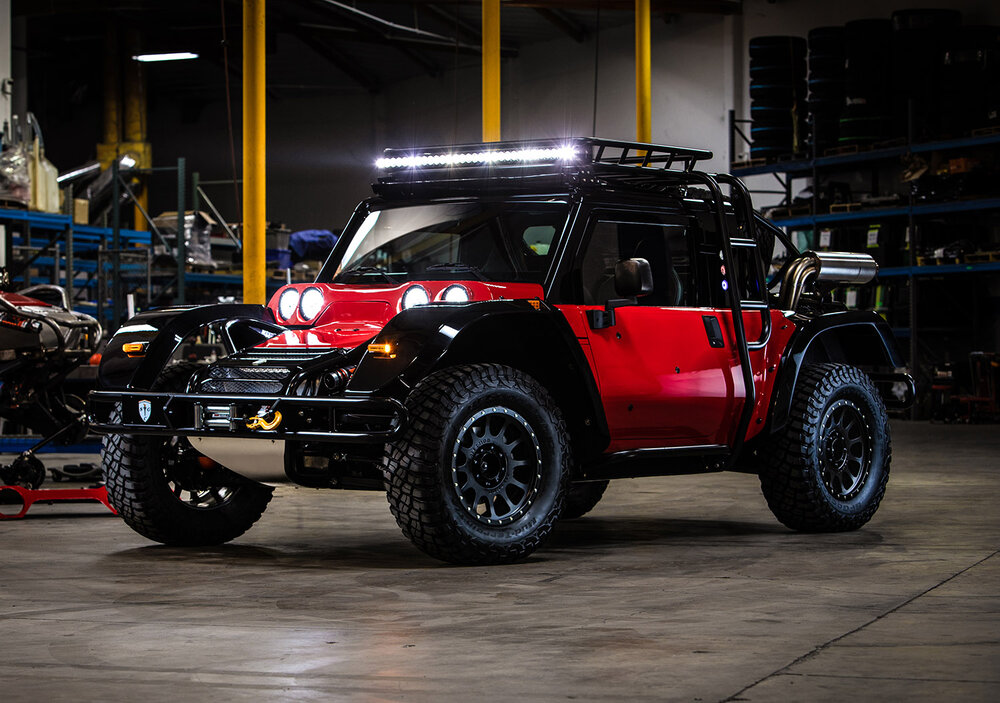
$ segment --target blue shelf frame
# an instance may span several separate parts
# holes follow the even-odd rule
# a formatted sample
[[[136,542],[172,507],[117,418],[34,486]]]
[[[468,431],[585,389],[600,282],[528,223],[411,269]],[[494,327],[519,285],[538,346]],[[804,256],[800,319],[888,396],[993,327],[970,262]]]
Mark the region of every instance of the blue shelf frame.
[[[883,278],[909,276],[918,277],[972,273],[995,272],[1000,271],[1000,262],[982,262],[980,263],[969,263],[921,266],[887,267],[878,271],[878,278]]]
[[[758,166],[732,169],[732,174],[738,177],[781,173],[802,175],[810,173],[814,167],[823,168],[882,160],[898,157],[910,153],[924,153],[932,151],[965,148],[1000,144],[1000,133],[989,135],[924,142],[838,155],[825,156],[814,159],[803,159],[784,161]]]
[[[0,224],[7,222],[18,222],[27,224],[33,229],[52,231],[66,231],[67,237],[72,236],[74,257],[73,272],[95,273],[99,270],[96,260],[75,259],[75,255],[97,251],[103,245],[108,246],[113,237],[113,228],[74,224],[71,216],[23,210],[0,208]],[[238,286],[243,284],[243,275],[187,272],[184,279],[190,283]],[[143,246],[150,247],[153,243],[152,233],[145,231],[119,229],[121,247]],[[61,256],[65,256],[66,246],[63,240],[52,245],[58,249],[56,255],[39,256],[32,264],[44,268],[54,266]],[[35,277],[19,276],[25,285],[51,281],[51,276]],[[145,266],[121,264],[122,272],[145,272]],[[9,242],[14,246],[26,246],[24,237],[12,235],[8,230]],[[93,313],[94,303],[78,301],[75,309]],[[268,280],[268,293],[272,292],[284,283]],[[92,283],[75,281],[74,288],[92,287]],[[59,283],[65,286],[67,282],[65,276],[61,276]],[[110,264],[105,265],[110,271]]]
[[[953,201],[886,208],[876,208],[839,213],[834,213],[772,219],[773,223],[779,226],[793,228],[813,227],[822,224],[850,221],[882,219],[892,217],[919,216],[924,215],[987,210],[1000,208],[1000,197],[994,197],[971,200]]]
[[[781,183],[787,202],[790,202],[792,182],[795,178],[818,177],[821,171],[828,173],[851,168],[856,169],[912,154],[1000,145],[1000,132],[992,134],[923,142],[910,142],[895,146],[853,153],[785,161],[744,168],[732,168],[732,174],[738,177],[772,175]],[[773,223],[787,229],[806,229],[828,224],[905,217],[912,226],[916,217],[952,213],[1000,210],[1000,197],[987,197],[958,201],[935,203],[914,203],[911,197],[908,203],[895,207],[882,207],[850,212],[774,218]],[[914,252],[910,250],[910,265],[884,268],[879,273],[879,280],[907,279],[912,290],[909,299],[909,313],[911,324],[915,325],[918,314],[914,286],[918,280],[947,275],[994,273],[1000,271],[1000,262],[990,262],[920,266],[915,264]],[[901,327],[894,330],[898,338],[908,338],[911,364],[917,364],[919,357],[918,335],[921,328],[917,324],[915,329]],[[734,113],[730,110],[730,130],[732,135],[736,129]],[[915,406],[910,417],[917,418],[917,410]]]

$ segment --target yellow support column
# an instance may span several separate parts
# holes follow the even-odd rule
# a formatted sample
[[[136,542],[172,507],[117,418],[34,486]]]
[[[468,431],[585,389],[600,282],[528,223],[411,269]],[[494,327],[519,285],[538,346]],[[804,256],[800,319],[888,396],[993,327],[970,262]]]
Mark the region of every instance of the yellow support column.
[[[265,238],[266,234],[266,119],[265,104],[266,86],[265,63],[265,0],[244,0],[243,14],[243,229],[244,303],[266,304]]]
[[[141,37],[136,29],[128,29],[126,36],[127,49],[125,61],[124,86],[124,141],[118,145],[121,152],[133,154],[139,169],[152,168],[151,144],[147,140],[148,135],[147,118],[146,79],[144,64],[127,58],[142,53]],[[148,178],[133,179],[133,186],[137,192],[133,210],[134,230],[145,231],[148,227],[142,211],[148,212]]]
[[[482,115],[483,123],[482,138],[485,143],[499,141],[501,137],[500,108],[501,93],[500,48],[500,0],[482,0]]]
[[[637,141],[648,143],[652,141],[651,136],[651,39],[650,0],[635,0],[635,36],[636,96],[636,137]]]

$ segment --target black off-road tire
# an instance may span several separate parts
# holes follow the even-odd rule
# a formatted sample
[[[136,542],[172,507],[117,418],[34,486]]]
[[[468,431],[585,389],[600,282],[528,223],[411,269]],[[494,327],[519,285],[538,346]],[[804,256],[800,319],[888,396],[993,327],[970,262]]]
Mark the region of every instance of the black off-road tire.
[[[272,496],[273,489],[241,477],[220,467],[214,468],[212,486],[223,496],[213,504],[196,507],[180,498],[179,482],[169,479],[165,472],[171,450],[181,445],[193,457],[197,456],[184,439],[176,440],[179,445],[170,438],[149,436],[105,435],[102,447],[102,463],[109,500],[124,520],[132,529],[151,540],[173,546],[209,546],[227,542],[246,532],[261,516]],[[166,368],[152,389],[182,392],[198,364],[180,363]]]
[[[803,532],[833,532],[859,529],[873,517],[884,494],[890,471],[891,447],[888,419],[884,403],[870,378],[858,368],[842,364],[824,363],[804,367],[800,373],[787,426],[766,446],[759,476],[763,493],[772,512],[786,527]]]
[[[496,363],[452,367],[433,374],[417,384],[406,401],[410,424],[400,437],[386,446],[384,465],[390,509],[403,532],[421,551],[444,561],[465,565],[510,563],[527,557],[544,542],[561,513],[571,469],[570,443],[563,415],[545,388],[528,374]]]
[[[591,481],[571,485],[566,496],[561,519],[566,520],[581,518],[595,508],[602,498],[609,484],[609,481]]]

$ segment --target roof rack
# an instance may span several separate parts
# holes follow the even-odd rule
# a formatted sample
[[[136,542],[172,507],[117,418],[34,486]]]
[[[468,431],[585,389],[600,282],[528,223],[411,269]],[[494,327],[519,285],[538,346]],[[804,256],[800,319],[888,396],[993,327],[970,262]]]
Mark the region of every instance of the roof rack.
[[[586,137],[564,139],[529,140],[443,146],[408,149],[387,149],[375,165],[382,171],[372,188],[376,195],[393,198],[440,197],[464,193],[494,193],[527,194],[543,192],[563,192],[567,186],[598,180],[619,187],[646,189],[689,183],[697,162],[712,158],[713,154],[708,150]]]
[[[561,171],[576,170],[594,165],[632,166],[644,168],[655,167],[668,170],[680,163],[685,171],[691,171],[698,161],[712,158],[712,152],[707,150],[585,137],[566,139],[529,140],[428,147],[413,149],[385,149],[384,156],[375,163],[389,175],[402,172],[464,168],[482,168],[533,167],[548,171],[556,167]]]
[[[713,159],[713,152],[701,149],[602,139],[596,138],[581,138],[574,141],[591,146],[592,153],[592,164],[649,167],[656,165],[665,170],[671,169],[676,162],[683,163],[683,171],[692,171],[697,161]]]

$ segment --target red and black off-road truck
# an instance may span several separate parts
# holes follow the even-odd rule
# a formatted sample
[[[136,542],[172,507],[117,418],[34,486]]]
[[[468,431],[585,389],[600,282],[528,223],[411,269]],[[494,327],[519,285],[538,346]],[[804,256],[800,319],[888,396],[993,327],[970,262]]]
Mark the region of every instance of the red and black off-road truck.
[[[710,151],[584,138],[564,141],[514,142],[385,152],[373,198],[361,202],[314,283],[284,286],[266,306],[226,304],[144,311],[116,332],[103,357],[100,389],[88,398],[91,427],[106,434],[103,459],[109,497],[130,527],[152,540],[178,546],[222,543],[243,534],[262,514],[278,481],[319,488],[385,490],[391,511],[408,539],[433,557],[462,564],[508,563],[533,553],[560,519],[580,517],[598,503],[610,479],[729,470],[758,473],[765,498],[777,518],[792,529],[819,532],[857,529],[873,516],[885,491],[891,461],[887,407],[906,407],[914,390],[888,325],[874,312],[847,310],[829,295],[837,284],[865,284],[878,270],[868,255],[797,252],[781,231],[756,213],[740,180],[695,169]],[[183,339],[207,329],[226,347],[227,355],[209,364],[174,363]],[[786,264],[768,279],[776,239],[788,253]]]

